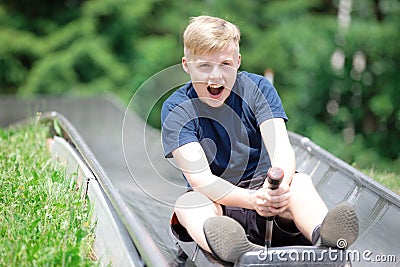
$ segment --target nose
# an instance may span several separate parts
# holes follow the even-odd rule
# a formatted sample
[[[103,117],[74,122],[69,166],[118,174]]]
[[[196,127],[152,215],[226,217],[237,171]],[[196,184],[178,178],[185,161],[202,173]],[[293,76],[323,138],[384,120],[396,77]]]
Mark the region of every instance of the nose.
[[[222,70],[219,64],[215,64],[212,69],[212,70],[210,74],[210,79],[215,79],[222,78]]]

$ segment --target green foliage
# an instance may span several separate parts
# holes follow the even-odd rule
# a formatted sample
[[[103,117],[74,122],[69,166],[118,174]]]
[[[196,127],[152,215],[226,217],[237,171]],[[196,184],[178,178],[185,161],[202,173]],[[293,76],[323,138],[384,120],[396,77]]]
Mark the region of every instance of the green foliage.
[[[240,26],[242,33],[241,51],[242,55],[242,69],[262,74],[267,67],[275,71],[275,84],[281,96],[290,119],[288,126],[290,130],[306,135],[328,150],[351,163],[356,161],[363,166],[381,163],[382,159],[389,162],[399,158],[400,138],[400,97],[397,87],[400,82],[399,70],[400,44],[400,2],[395,0],[353,0],[350,26],[345,29],[338,26],[338,13],[339,1],[329,0],[248,0],[194,0],[190,1],[150,0],[33,1],[37,8],[29,9],[24,1],[5,0],[0,5],[0,93],[14,93],[22,95],[51,94],[98,94],[104,92],[114,92],[127,102],[137,89],[150,77],[167,67],[180,63],[182,54],[182,33],[190,17],[205,14],[227,18]],[[341,51],[345,65],[335,69],[330,62],[335,51]],[[148,118],[150,124],[159,127],[159,101]],[[137,102],[145,107],[156,104],[147,102],[150,98]],[[147,110],[138,106],[137,110]]]

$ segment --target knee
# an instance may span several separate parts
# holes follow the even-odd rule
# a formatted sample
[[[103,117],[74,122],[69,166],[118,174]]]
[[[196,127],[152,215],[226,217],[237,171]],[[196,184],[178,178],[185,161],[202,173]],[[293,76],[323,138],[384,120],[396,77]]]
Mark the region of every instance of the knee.
[[[307,174],[303,173],[296,173],[293,177],[291,184],[291,188],[292,192],[293,190],[301,192],[305,192],[303,191],[308,188],[309,189],[314,188],[314,186],[311,178],[312,177]]]
[[[223,213],[222,207],[218,204],[212,201],[205,195],[199,192],[192,191],[184,194],[178,198],[175,204],[174,211],[177,215],[179,219],[180,219],[186,215],[190,214],[189,217],[193,218],[202,214],[207,217],[218,215],[222,215]]]
[[[189,208],[193,208],[200,207],[212,204],[212,202],[208,197],[201,193],[199,192],[191,191],[185,193],[179,197],[175,203],[175,211],[176,209]]]
[[[310,175],[303,173],[295,173],[294,177],[293,175],[292,183],[307,184],[312,184],[312,180]]]

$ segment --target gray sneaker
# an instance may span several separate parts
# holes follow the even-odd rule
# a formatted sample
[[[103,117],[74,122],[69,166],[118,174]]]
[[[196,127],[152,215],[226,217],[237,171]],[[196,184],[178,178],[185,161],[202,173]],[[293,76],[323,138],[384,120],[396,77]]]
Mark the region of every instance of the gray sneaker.
[[[264,249],[263,247],[252,243],[247,239],[245,232],[242,226],[235,220],[227,216],[219,216],[215,217],[212,217],[206,220],[204,224],[203,228],[207,242],[210,248],[214,254],[216,256],[221,260],[228,262],[236,262],[240,257],[244,253],[257,250],[260,251]]]
[[[352,204],[348,202],[342,202],[331,209],[326,216],[322,222],[320,230],[321,242],[323,246],[341,249],[345,249],[355,242],[358,236],[359,230],[359,224],[357,215],[355,210]]]

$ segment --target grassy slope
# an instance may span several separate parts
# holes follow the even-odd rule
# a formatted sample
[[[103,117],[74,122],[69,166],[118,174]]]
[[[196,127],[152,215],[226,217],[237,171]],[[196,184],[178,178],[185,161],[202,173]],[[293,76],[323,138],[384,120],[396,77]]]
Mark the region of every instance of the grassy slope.
[[[80,193],[71,182],[72,177],[67,177],[62,167],[51,161],[51,157],[45,145],[48,132],[48,127],[36,124],[17,130],[0,130],[0,258],[0,266],[90,266],[96,264],[88,258],[93,238],[94,227],[90,220],[90,206],[86,200],[80,198]]]

